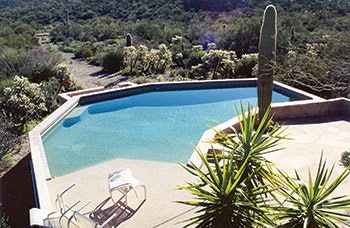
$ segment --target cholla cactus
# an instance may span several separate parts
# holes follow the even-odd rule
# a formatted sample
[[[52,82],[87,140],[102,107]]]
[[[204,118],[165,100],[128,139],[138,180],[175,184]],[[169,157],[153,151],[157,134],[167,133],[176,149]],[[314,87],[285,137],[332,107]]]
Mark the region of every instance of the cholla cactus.
[[[147,72],[154,73],[156,70],[160,60],[160,57],[159,50],[153,49],[152,48],[149,52],[147,60],[148,67],[146,71],[145,69],[145,73]]]
[[[125,64],[130,67],[130,72],[136,71],[138,73],[145,73],[143,74],[152,73],[164,73],[167,68],[171,66],[172,60],[172,55],[165,44],[161,44],[158,49],[153,49],[149,50],[147,46],[141,45],[136,48],[132,46],[124,48],[125,55],[124,60]]]
[[[183,42],[183,37],[181,36],[177,36],[177,35],[171,39],[173,44],[182,44]]]
[[[193,51],[195,52],[199,52],[203,51],[203,46],[201,45],[194,45],[192,48]]]
[[[69,72],[69,69],[67,65],[63,64],[59,64],[57,67],[56,72],[56,77],[59,83],[59,86],[58,93],[71,91],[76,89],[76,87],[75,83],[73,79],[73,75]]]
[[[203,56],[202,59],[203,63],[202,66],[212,72],[212,76],[211,77],[212,79],[223,78],[230,78],[232,75],[233,77],[235,62],[237,58],[236,55],[237,54],[233,51],[213,50]]]
[[[149,68],[149,57],[150,59],[148,47],[144,45],[139,45],[136,50],[137,54],[137,67],[139,72],[142,73],[146,73]]]
[[[259,49],[258,60],[258,97],[259,115],[259,119],[261,120],[270,106],[272,101],[273,82],[273,78],[275,73],[276,61],[277,30],[277,14],[275,6],[271,5],[268,5],[265,10],[263,20],[263,22],[260,33]]]
[[[124,62],[126,66],[130,68],[130,73],[133,73],[135,67],[137,62],[137,55],[136,48],[133,46],[129,46],[131,47],[125,47],[124,50]]]
[[[170,66],[172,62],[172,56],[171,52],[170,52],[165,44],[160,44],[159,47],[159,63],[157,69],[158,72],[160,73],[164,73],[167,68],[170,67]]]
[[[28,78],[17,76],[15,76],[13,86],[4,88],[4,101],[2,105],[8,117],[16,124],[24,124],[31,120],[36,120],[40,119],[47,110],[45,103],[45,98],[39,84],[29,82]]]

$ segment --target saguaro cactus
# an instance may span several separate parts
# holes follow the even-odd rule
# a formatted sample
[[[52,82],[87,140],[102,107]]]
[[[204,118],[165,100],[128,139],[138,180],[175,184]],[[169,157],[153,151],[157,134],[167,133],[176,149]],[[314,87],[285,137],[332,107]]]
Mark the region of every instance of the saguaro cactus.
[[[127,33],[126,38],[126,46],[128,47],[132,46],[132,37],[130,33]]]
[[[273,77],[275,73],[276,61],[276,55],[277,33],[277,12],[275,6],[271,5],[268,5],[265,10],[264,14],[263,21],[260,33],[259,49],[258,60],[258,97],[259,117],[260,121],[265,114],[267,110],[271,105],[272,100],[273,82]]]
[[[291,40],[290,38],[291,42],[293,42],[295,41],[295,28],[293,25],[291,28]]]

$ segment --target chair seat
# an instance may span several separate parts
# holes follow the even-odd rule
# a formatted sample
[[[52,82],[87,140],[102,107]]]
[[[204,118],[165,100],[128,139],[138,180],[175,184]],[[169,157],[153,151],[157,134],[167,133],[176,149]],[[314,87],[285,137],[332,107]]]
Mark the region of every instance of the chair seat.
[[[139,186],[143,187],[144,188],[144,192],[145,198],[146,200],[146,188],[145,184],[140,181],[134,177],[133,177],[130,169],[129,168],[125,168],[113,172],[108,175],[108,179],[109,191],[112,199],[113,199],[112,194],[113,191],[117,190],[122,193],[125,197],[127,204],[127,194],[131,189],[135,190],[135,188]],[[136,192],[136,190],[135,193],[137,196]]]
[[[130,190],[130,186],[134,188],[143,184],[142,182],[132,176],[130,169],[126,168],[126,169],[119,170],[115,172],[109,174],[109,180],[108,182],[110,191],[119,190],[126,191]]]

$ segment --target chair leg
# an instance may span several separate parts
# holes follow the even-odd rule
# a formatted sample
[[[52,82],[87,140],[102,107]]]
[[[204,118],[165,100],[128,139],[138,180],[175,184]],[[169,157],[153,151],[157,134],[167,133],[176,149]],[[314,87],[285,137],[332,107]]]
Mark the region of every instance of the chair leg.
[[[147,196],[146,189],[146,185],[142,184],[144,185],[140,185],[143,187],[144,191],[144,198],[146,201]]]

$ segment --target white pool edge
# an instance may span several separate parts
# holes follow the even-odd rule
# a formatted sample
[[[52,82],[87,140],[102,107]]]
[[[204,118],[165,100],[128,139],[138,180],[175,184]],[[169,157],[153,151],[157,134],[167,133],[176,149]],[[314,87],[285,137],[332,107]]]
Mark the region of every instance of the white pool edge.
[[[66,102],[50,115],[46,118],[38,125],[32,130],[29,133],[29,137],[31,156],[33,166],[33,170],[36,187],[40,208],[47,210],[51,210],[52,208],[50,202],[51,202],[49,192],[46,181],[51,178],[42,142],[42,135],[52,126],[62,118],[63,118],[65,114],[77,106],[79,97],[74,97]]]

